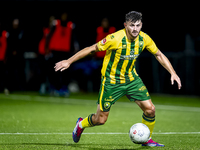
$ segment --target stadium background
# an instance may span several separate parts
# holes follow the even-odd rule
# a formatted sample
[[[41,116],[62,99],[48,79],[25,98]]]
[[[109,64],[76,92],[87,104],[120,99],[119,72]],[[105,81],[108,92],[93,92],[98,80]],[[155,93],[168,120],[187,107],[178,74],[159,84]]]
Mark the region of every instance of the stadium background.
[[[143,31],[149,34],[153,39],[157,45],[170,60],[175,69],[182,80],[182,89],[178,90],[177,85],[171,86],[169,73],[160,65],[152,55],[147,52],[142,53],[137,62],[137,70],[150,92],[153,102],[156,107],[156,123],[153,135],[153,140],[165,144],[164,148],[155,148],[164,150],[175,149],[183,150],[190,149],[199,149],[200,145],[200,132],[199,128],[200,120],[198,116],[200,111],[200,76],[199,67],[200,61],[199,56],[200,48],[199,11],[198,4],[195,4],[190,1],[175,3],[168,1],[157,1],[156,3],[143,1],[89,1],[41,0],[0,0],[0,22],[4,30],[8,30],[12,24],[13,19],[17,17],[22,21],[22,26],[24,30],[25,39],[24,44],[26,53],[29,57],[24,58],[27,66],[26,70],[26,83],[22,92],[14,91],[8,96],[0,91],[0,149],[68,149],[72,150],[83,149],[97,150],[108,149],[148,149],[132,143],[129,138],[128,133],[129,129],[134,123],[141,122],[142,110],[134,103],[130,103],[126,97],[122,97],[116,104],[112,106],[109,118],[105,125],[93,128],[86,129],[83,134],[79,143],[74,143],[71,136],[73,130],[78,117],[85,117],[89,114],[96,111],[96,100],[98,96],[98,86],[93,92],[89,92],[71,93],[70,98],[62,97],[54,97],[47,95],[39,95],[39,84],[40,76],[38,72],[40,65],[37,55],[38,51],[38,44],[42,37],[42,31],[43,27],[48,25],[48,20],[51,15],[55,15],[58,19],[63,11],[68,12],[71,20],[76,24],[77,37],[80,44],[80,49],[93,44],[96,39],[96,28],[100,26],[101,20],[105,16],[109,18],[112,26],[116,26],[117,30],[123,28],[124,16],[128,11],[135,10],[143,13]],[[93,59],[89,57],[79,62],[82,62]],[[4,79],[0,77],[0,86]],[[81,76],[80,79],[85,80],[85,77]],[[186,96],[188,95],[197,95],[195,96]]]
[[[26,52],[38,52],[38,44],[42,36],[42,28],[47,25],[49,17],[53,14],[57,19],[62,12],[67,12],[70,18],[76,25],[76,32],[81,49],[94,43],[96,38],[96,29],[100,24],[102,17],[108,17],[111,25],[116,27],[118,30],[123,28],[124,17],[126,13],[132,10],[143,12],[143,26],[142,30],[150,35],[157,45],[160,50],[163,51],[170,60],[175,69],[182,80],[183,86],[181,90],[177,90],[177,86],[170,86],[170,76],[155,60],[151,55],[145,52],[140,56],[137,65],[137,70],[150,92],[155,93],[180,94],[193,95],[199,95],[200,91],[200,75],[199,71],[200,57],[200,32],[199,27],[200,23],[198,17],[200,13],[195,4],[181,3],[176,4],[164,2],[156,3],[151,3],[123,1],[62,1],[56,0],[46,1],[34,0],[30,1],[26,0],[20,1],[1,1],[0,20],[2,24],[2,28],[6,29],[10,26],[13,19],[18,17],[22,22],[22,26],[26,34],[26,40],[24,43],[26,48]],[[23,89],[36,91],[40,88],[37,81],[38,77],[37,72],[37,65],[33,65],[30,71],[33,70],[33,74],[26,83],[26,88]],[[38,64],[37,57],[28,61]]]

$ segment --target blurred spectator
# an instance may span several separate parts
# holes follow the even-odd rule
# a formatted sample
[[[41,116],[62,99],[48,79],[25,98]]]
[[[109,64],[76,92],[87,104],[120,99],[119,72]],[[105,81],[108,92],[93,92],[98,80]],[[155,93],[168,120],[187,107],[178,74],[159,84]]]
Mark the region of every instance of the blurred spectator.
[[[73,68],[76,72],[76,75],[79,77],[76,77],[77,82],[78,81],[80,89],[85,91],[85,90],[90,92],[97,91],[99,90],[101,78],[101,68],[106,51],[100,51],[102,52],[97,52],[95,53],[95,57],[91,60],[92,59],[87,60],[87,59],[82,60],[74,64],[73,63]],[[109,34],[114,33],[116,30],[116,28],[109,25],[109,21],[108,18],[103,18],[101,22],[101,26],[97,27],[96,33],[97,32],[96,42],[99,42]],[[80,73],[81,75],[82,78],[80,78]],[[84,80],[81,79],[84,78]]]
[[[50,32],[51,29],[53,25],[54,20],[55,22],[55,18],[54,16],[50,16],[49,20],[48,27],[43,27],[43,36],[39,43],[38,48],[39,56],[40,72],[40,94],[46,94],[49,88],[48,76],[47,74],[48,70],[46,66],[48,66],[48,64],[47,64],[49,57],[50,59],[52,55],[51,53],[47,53],[45,50],[46,41],[47,37]]]
[[[53,26],[53,22],[55,21],[55,17],[54,16],[50,16],[49,21],[48,27],[43,27],[43,36],[39,43],[39,48],[38,46],[39,54],[45,56],[46,53],[45,50],[46,39],[49,33],[52,26]]]
[[[0,84],[0,88],[1,92],[3,89],[6,95],[10,94],[9,93],[9,92],[5,85],[5,60],[6,62],[5,56],[7,48],[7,38],[8,34],[7,31],[3,30],[0,22],[0,69],[1,67],[0,72],[0,80],[1,78]]]
[[[98,27],[96,31],[97,32],[96,43],[103,39],[104,38],[109,34],[114,33],[116,30],[116,28],[112,26],[109,25],[109,21],[108,18],[103,18],[101,22],[101,26]],[[96,55],[96,57],[101,59],[104,58],[106,51],[100,51],[102,52],[97,52]]]
[[[106,53],[106,51],[103,51],[95,53],[95,61],[96,59],[95,63],[93,62],[96,66],[92,76],[93,77],[92,81],[93,79],[93,84],[94,90],[99,90],[101,78],[101,72],[100,74],[101,70],[103,61],[103,59]],[[111,34],[115,32],[116,30],[116,28],[112,26],[111,27],[108,19],[109,18],[103,18],[101,22],[101,26],[97,27],[96,33],[97,32],[96,42],[98,42],[102,40],[104,38],[109,34]],[[98,81],[100,82],[97,82]]]
[[[23,90],[25,81],[24,66],[24,56],[23,39],[23,35],[24,31],[22,30],[20,26],[20,22],[18,18],[17,18],[13,20],[11,29],[7,32],[9,32],[9,35],[7,41],[6,65],[7,73],[6,78],[7,76],[6,84],[9,90],[13,91],[14,90]]]
[[[62,72],[55,72],[53,66],[54,68],[55,63],[59,61],[60,60],[69,58],[73,53],[78,51],[79,49],[79,45],[76,39],[75,38],[74,30],[76,25],[72,22],[68,20],[68,14],[66,13],[62,13],[61,18],[61,20],[55,20],[53,21],[53,25],[46,39],[45,49],[45,53],[47,57],[48,61],[48,77],[50,84],[51,93],[55,95],[66,96],[70,95],[69,94],[67,87],[68,84],[70,79],[70,70],[65,71],[61,73]]]

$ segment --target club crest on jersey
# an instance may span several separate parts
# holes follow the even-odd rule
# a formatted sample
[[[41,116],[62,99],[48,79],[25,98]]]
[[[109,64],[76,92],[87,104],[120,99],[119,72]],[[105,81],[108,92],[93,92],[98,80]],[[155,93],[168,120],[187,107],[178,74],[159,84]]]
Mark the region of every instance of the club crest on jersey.
[[[144,42],[142,41],[139,42],[139,47],[142,48],[144,44]]]
[[[105,102],[104,104],[104,108],[107,109],[109,109],[111,107],[111,103],[109,102]]]
[[[101,43],[104,45],[106,42],[106,38],[102,40]]]

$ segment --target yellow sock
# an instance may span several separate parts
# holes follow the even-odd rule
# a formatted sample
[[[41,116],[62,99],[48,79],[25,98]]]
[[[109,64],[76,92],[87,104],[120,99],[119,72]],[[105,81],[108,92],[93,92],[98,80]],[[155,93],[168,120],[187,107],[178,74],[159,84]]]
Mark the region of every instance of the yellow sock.
[[[146,125],[147,125],[148,129],[149,127],[150,133],[150,138],[151,138],[153,131],[155,123],[155,115],[154,117],[150,117],[146,116],[143,112],[142,119],[142,123]]]
[[[93,114],[90,114],[89,116],[85,118],[80,122],[81,124],[81,126],[79,127],[83,128],[95,126],[94,125],[92,121],[92,118]]]

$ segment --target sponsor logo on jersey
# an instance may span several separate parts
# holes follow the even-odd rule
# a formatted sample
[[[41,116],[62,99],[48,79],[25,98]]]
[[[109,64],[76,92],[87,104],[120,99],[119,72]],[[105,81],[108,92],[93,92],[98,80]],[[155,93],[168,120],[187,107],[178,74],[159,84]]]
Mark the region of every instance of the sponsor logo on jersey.
[[[127,60],[134,60],[135,59],[140,55],[138,54],[134,55],[122,55],[121,54],[120,59]]]
[[[115,100],[111,97],[113,96],[109,96],[109,98],[106,98],[103,100],[107,101],[111,101]]]
[[[104,45],[106,42],[106,38],[102,40],[101,43]]]
[[[111,35],[110,38],[113,39],[114,37],[114,35]]]
[[[141,86],[143,87],[139,88],[139,91],[143,91],[146,90],[146,86]]]

